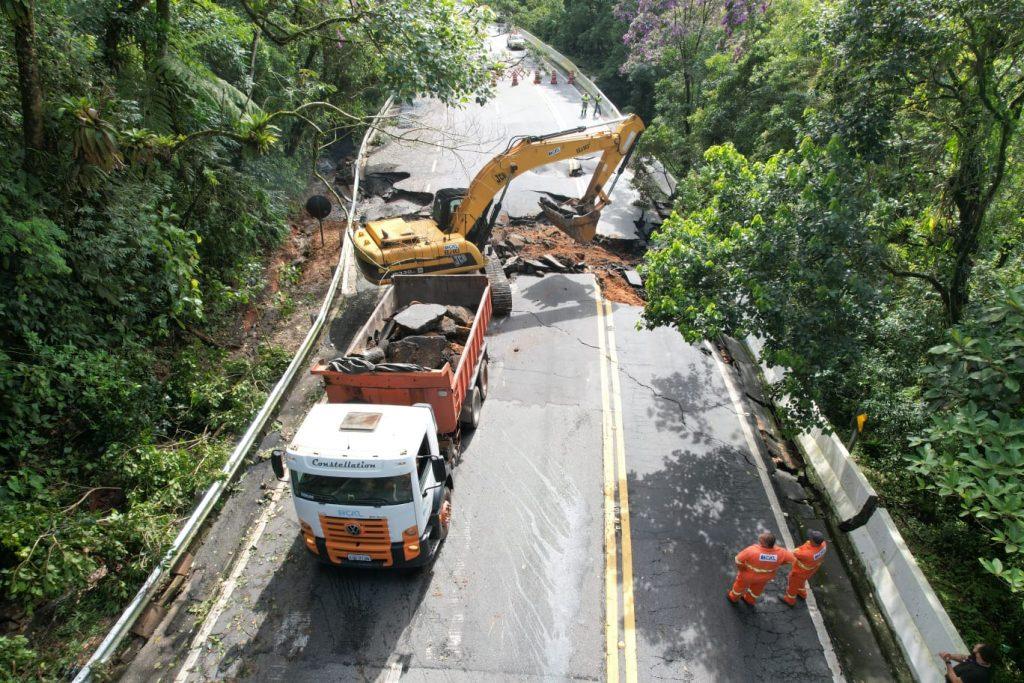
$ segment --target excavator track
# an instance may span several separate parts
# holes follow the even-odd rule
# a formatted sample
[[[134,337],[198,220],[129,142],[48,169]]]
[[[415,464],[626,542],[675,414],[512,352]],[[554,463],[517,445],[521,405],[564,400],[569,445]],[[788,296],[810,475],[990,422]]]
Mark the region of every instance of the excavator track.
[[[500,262],[495,256],[489,256],[486,261],[485,272],[491,285],[491,292],[492,310],[494,315],[504,317],[509,315],[512,310],[512,297],[511,284],[504,272]]]

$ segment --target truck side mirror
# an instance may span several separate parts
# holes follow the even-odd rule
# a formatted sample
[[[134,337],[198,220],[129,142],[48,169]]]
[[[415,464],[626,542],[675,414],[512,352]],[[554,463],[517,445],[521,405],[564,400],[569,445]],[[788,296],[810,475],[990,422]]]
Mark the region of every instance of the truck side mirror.
[[[433,456],[431,462],[433,470],[433,476],[436,483],[443,484],[447,480],[447,471],[444,459],[439,456]]]
[[[273,471],[278,480],[284,480],[285,476],[285,472],[283,460],[284,451],[280,449],[276,449],[271,452],[270,459]]]

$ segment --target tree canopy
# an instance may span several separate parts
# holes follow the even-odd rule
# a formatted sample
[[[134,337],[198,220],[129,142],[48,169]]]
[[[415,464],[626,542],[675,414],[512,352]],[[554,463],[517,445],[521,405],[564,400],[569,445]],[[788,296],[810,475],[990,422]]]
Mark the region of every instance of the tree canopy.
[[[1020,596],[1022,585],[1019,400],[1020,288],[1024,282],[1024,221],[1021,118],[1024,105],[1024,4],[1014,0],[857,0],[748,2],[631,0],[582,4],[532,0],[516,3],[520,18],[549,37],[560,34],[549,22],[583,12],[624,48],[607,56],[625,80],[620,105],[639,93],[650,101],[642,112],[649,125],[640,146],[679,178],[674,213],[653,236],[642,268],[647,296],[644,324],[675,327],[690,342],[723,335],[760,337],[765,361],[788,368],[784,382],[771,388],[791,429],[822,423],[844,430],[856,414],[868,413],[868,424],[854,451],[966,639],[1007,643],[1010,676],[1020,674],[1024,620]]]
[[[0,454],[5,472],[0,492],[0,597],[6,622],[30,638],[0,636],[0,656],[8,676],[56,678],[150,570],[175,532],[175,525],[220,468],[234,430],[244,426],[288,360],[284,350],[266,346],[245,355],[210,342],[263,288],[263,258],[288,234],[286,218],[324,154],[337,158],[389,94],[405,100],[424,94],[458,107],[490,96],[490,75],[483,45],[489,13],[482,7],[453,1],[201,0],[1,0],[0,5],[0,137],[7,152],[0,161],[0,420]]]

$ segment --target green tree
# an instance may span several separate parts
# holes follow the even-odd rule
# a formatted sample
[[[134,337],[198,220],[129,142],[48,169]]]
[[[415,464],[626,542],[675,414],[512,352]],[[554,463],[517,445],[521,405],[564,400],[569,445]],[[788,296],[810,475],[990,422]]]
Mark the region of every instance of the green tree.
[[[1024,42],[1024,5],[1016,0],[916,0],[894,3],[883,0],[850,0],[840,5],[828,28],[829,50],[824,89],[828,94],[816,127],[827,135],[839,134],[859,153],[879,164],[879,182],[892,197],[909,197],[892,229],[890,258],[884,265],[893,276],[920,279],[937,293],[949,323],[960,321],[970,300],[971,277],[979,251],[986,243],[987,215],[1006,177],[1009,150],[1024,111],[1024,74],[1020,66]]]
[[[656,234],[642,266],[648,300],[643,317],[648,326],[673,325],[691,343],[725,334],[743,339],[751,334],[763,340],[765,361],[791,369],[783,383],[773,386],[777,398],[791,396],[790,416],[804,425],[818,420],[813,403],[822,401],[833,380],[854,368],[863,349],[862,341],[878,318],[883,295],[879,288],[870,213],[875,198],[859,169],[837,140],[822,148],[806,139],[798,151],[779,152],[763,162],[750,162],[729,144],[709,149],[700,168],[681,181],[677,209]]]
[[[933,363],[925,368],[927,387],[924,397],[932,409],[931,426],[910,441],[918,449],[912,457],[912,468],[924,488],[958,501],[964,515],[970,515],[985,532],[995,546],[1002,549],[1002,557],[987,557],[980,559],[985,568],[1005,581],[1015,593],[1024,592],[1024,455],[1024,327],[1024,286],[1006,292],[974,319],[950,330],[948,342],[930,349]]]
[[[0,642],[1,676],[54,678],[150,570],[201,490],[215,478],[235,432],[246,424],[284,367],[286,353],[266,349],[223,352],[242,307],[264,289],[262,261],[288,232],[287,215],[305,188],[323,148],[360,134],[386,97],[435,96],[458,107],[490,95],[485,13],[479,7],[450,0],[355,2],[308,0],[201,2],[174,0],[2,0],[0,12],[0,140],[8,152],[0,161],[0,503],[0,604],[25,633]]]

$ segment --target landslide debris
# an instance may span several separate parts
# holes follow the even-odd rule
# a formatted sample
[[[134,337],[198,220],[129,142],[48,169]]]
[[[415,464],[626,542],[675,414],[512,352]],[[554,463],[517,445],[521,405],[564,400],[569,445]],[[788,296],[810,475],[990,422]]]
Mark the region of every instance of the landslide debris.
[[[555,227],[545,223],[519,220],[509,224],[495,226],[492,243],[507,275],[512,276],[518,273],[537,275],[549,273],[592,273],[597,277],[603,296],[611,301],[639,306],[644,306],[642,282],[635,269],[647,247],[642,240],[613,239],[598,235],[592,243],[584,244],[576,241]]]
[[[329,366],[337,371],[353,373],[375,371],[410,371],[440,369],[447,363],[451,364],[453,371],[457,367],[470,333],[474,314],[466,307],[413,302],[397,312],[386,321],[380,335],[369,341],[362,353],[355,356],[340,357],[330,361]]]

